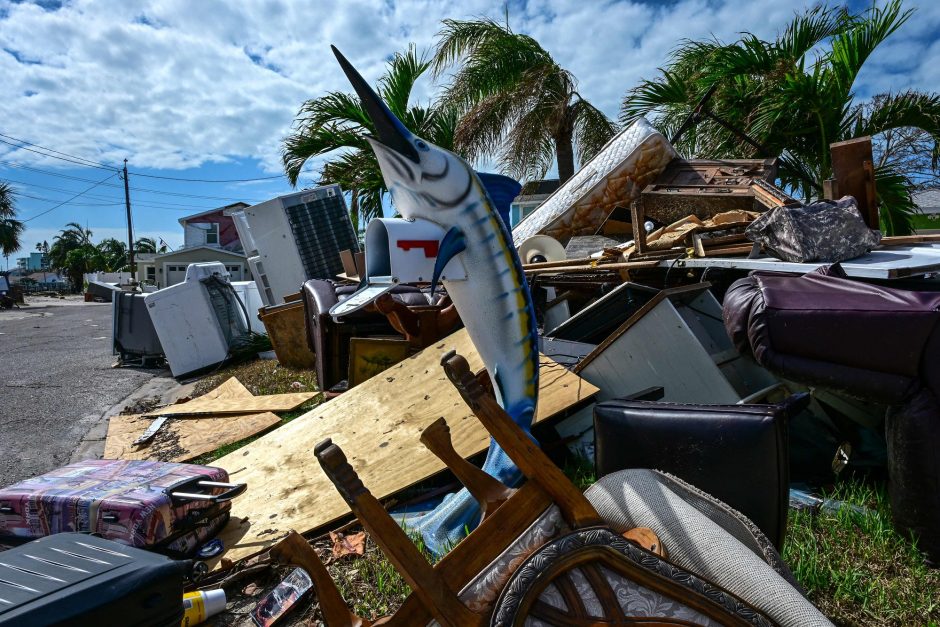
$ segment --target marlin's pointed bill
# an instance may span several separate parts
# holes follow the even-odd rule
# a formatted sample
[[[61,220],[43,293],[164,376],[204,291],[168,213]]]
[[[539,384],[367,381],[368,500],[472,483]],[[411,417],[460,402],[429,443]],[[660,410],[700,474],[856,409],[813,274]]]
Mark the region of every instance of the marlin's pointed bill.
[[[417,151],[409,139],[410,134],[383,101],[335,46],[330,46],[340,65],[359,97],[362,104],[374,125],[378,141],[390,149],[416,163],[419,161]]]

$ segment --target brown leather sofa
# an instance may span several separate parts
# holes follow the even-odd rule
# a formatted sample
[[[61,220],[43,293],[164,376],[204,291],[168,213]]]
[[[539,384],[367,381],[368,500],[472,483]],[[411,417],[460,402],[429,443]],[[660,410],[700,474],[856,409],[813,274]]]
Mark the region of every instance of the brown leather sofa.
[[[889,404],[885,423],[892,509],[896,522],[919,536],[919,546],[933,563],[940,564],[940,458],[935,454],[940,435],[940,293],[901,290],[849,280],[837,265],[803,275],[787,275],[756,272],[734,283],[726,293],[723,306],[725,327],[737,348],[777,375],[809,385],[830,389],[866,401]]]

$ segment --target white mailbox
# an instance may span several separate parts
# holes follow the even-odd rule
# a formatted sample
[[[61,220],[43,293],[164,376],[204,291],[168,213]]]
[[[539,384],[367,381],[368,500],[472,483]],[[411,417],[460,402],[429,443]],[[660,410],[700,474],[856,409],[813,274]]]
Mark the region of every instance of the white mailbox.
[[[365,236],[365,285],[350,297],[331,308],[330,313],[335,319],[365,306],[400,283],[430,283],[439,251],[439,245],[445,234],[445,230],[435,223],[421,219],[409,220],[397,218],[383,218],[370,221]],[[461,257],[457,255],[449,261],[439,279],[448,281],[466,280],[467,276]]]

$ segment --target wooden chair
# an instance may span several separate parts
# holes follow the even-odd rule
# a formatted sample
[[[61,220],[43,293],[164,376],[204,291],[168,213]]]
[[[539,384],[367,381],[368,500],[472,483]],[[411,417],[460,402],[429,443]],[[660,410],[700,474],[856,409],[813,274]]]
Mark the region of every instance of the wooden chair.
[[[432,567],[408,536],[360,480],[339,448],[328,439],[315,448],[317,460],[366,530],[414,591],[394,615],[377,620],[376,625],[425,625],[434,620],[441,626],[522,625],[528,616],[557,625],[611,625],[770,624],[760,614],[717,587],[665,561],[657,539],[646,531],[626,535],[648,545],[644,549],[607,528],[589,501],[506,414],[471,371],[465,359],[452,351],[441,360],[446,373],[473,411],[529,480],[519,489],[510,489],[460,457],[452,445],[448,427],[442,418],[424,431],[420,440],[444,462],[483,505],[484,517],[478,528]],[[272,555],[305,568],[314,582],[328,627],[342,627],[374,624],[351,613],[312,547],[300,536],[294,533],[272,550]],[[617,597],[625,582],[687,611],[682,620],[629,615],[622,609]],[[585,607],[584,594],[600,601],[600,609]],[[551,603],[552,594],[561,595],[562,602]],[[747,612],[732,612],[731,607],[745,608]],[[585,581],[591,591],[582,590]]]

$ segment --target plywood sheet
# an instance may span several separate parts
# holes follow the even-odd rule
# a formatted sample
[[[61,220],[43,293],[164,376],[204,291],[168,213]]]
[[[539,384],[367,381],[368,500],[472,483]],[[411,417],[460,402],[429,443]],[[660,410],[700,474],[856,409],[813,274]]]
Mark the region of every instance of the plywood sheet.
[[[483,366],[465,330],[461,330],[267,435],[214,463],[228,470],[233,481],[248,483],[248,491],[233,502],[232,520],[222,535],[229,559],[239,559],[270,546],[292,529],[303,532],[325,525],[350,512],[312,454],[316,444],[329,437],[342,448],[364,483],[376,497],[384,498],[444,469],[444,465],[418,441],[422,430],[441,415],[447,419],[456,450],[465,457],[484,451],[490,436],[469,409],[444,374],[440,362],[442,355],[453,348],[466,357],[474,371]],[[540,373],[540,395],[536,421],[541,421],[595,394],[598,389],[543,355]]]
[[[200,418],[172,418],[167,421],[148,444],[139,447],[132,444],[150,425],[153,418],[137,415],[117,415],[110,419],[104,454],[106,459],[151,460],[174,462],[185,462],[225,445],[250,437],[271,428],[280,423],[280,418],[271,412],[242,415],[209,416]]]
[[[235,377],[231,377],[214,389],[197,398],[205,400],[225,398],[223,399],[240,398],[245,398],[253,396],[249,390]]]
[[[200,397],[191,401],[170,406],[147,413],[147,416],[169,415],[230,414],[243,414],[255,412],[289,411],[316,397],[319,393],[313,392],[227,398],[210,398]]]

